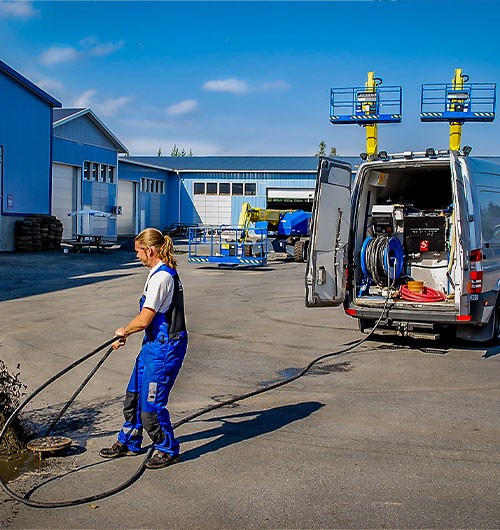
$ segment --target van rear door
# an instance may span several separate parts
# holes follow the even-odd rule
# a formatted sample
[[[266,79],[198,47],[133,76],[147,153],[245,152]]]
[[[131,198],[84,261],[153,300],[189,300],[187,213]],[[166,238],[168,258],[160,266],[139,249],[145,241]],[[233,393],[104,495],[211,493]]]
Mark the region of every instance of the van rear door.
[[[347,246],[350,228],[351,196],[351,164],[328,158],[320,158],[319,162],[311,224],[310,247],[308,260],[306,268],[306,307],[323,306],[338,306],[343,302],[345,295],[345,266],[347,258]]]
[[[470,273],[470,252],[471,248],[469,218],[469,214],[467,204],[467,193],[462,166],[459,158],[457,154],[452,151],[450,153],[450,163],[454,201],[454,215],[455,219],[454,228],[457,232],[456,236],[454,239],[456,262],[458,273],[455,273],[455,306],[459,311],[459,315],[466,315],[470,314],[470,299],[469,295]]]

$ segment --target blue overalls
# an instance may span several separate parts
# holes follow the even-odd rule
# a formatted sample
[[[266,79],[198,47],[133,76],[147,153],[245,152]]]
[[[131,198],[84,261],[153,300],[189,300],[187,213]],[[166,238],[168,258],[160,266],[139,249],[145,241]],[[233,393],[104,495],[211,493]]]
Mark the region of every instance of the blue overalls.
[[[187,348],[188,341],[184,315],[184,309],[182,285],[176,271],[163,264],[153,274],[161,270],[165,271],[171,275],[174,281],[174,290],[170,306],[165,313],[157,312],[145,332],[141,350],[138,356],[128,385],[123,409],[125,421],[118,437],[118,441],[126,446],[130,451],[138,452],[141,448],[144,426],[156,449],[176,457],[179,453],[179,444],[175,438],[167,406],[169,394],[181,367]],[[140,301],[140,311],[145,301],[144,293]]]

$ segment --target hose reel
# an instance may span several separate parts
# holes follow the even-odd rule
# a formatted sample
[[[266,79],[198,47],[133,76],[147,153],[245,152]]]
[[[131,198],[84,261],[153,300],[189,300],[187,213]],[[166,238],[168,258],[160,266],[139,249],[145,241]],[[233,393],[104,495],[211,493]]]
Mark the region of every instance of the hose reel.
[[[397,237],[375,237],[369,236],[364,240],[361,250],[361,267],[364,275],[371,281],[378,285],[385,286],[394,283],[396,279],[400,276],[403,268],[404,255],[404,251],[401,243]]]

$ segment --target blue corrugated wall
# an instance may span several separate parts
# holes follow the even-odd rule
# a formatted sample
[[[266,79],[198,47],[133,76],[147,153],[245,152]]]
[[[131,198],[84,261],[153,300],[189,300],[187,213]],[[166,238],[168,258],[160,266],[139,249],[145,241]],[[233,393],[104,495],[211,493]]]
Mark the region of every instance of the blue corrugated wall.
[[[253,207],[266,208],[267,204],[267,197],[266,192],[267,188],[306,188],[315,189],[316,173],[286,173],[264,172],[260,173],[246,172],[191,172],[182,174],[183,189],[181,207],[181,221],[187,224],[200,222],[200,218],[195,209],[193,199],[193,182],[245,182],[256,183],[256,195],[246,196],[231,196],[232,224],[237,224],[243,202],[249,202]]]
[[[3,148],[2,214],[43,214],[49,214],[51,201],[50,195],[52,107],[34,94],[0,71],[0,92],[2,100],[0,107],[0,144]]]
[[[161,230],[178,221],[178,179],[176,174],[165,170],[127,163],[126,161],[119,161],[119,174],[120,179],[136,182],[140,184],[142,178],[149,178],[157,180],[161,180],[165,182],[165,193],[161,194],[139,191],[139,210],[138,214],[139,222],[139,230],[149,227],[157,228]]]

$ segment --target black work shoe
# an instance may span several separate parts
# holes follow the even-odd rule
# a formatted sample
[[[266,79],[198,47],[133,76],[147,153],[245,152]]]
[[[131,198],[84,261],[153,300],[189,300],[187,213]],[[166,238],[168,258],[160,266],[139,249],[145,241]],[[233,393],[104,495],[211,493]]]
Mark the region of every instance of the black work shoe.
[[[167,453],[157,450],[156,450],[150,458],[144,464],[146,468],[151,469],[159,469],[179,462],[181,456],[172,456]]]
[[[125,445],[117,441],[113,445],[111,448],[104,448],[100,450],[99,455],[104,458],[114,458],[126,456],[134,456],[138,454],[137,452],[130,451]]]

